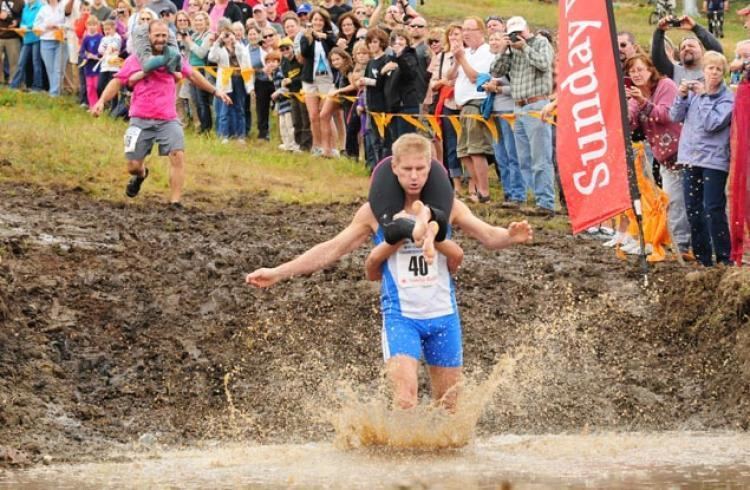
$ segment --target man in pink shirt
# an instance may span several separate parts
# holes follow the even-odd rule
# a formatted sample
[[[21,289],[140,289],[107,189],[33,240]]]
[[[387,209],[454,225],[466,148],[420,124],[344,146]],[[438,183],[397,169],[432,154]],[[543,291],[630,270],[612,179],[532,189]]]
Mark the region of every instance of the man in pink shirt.
[[[184,165],[184,133],[176,112],[176,76],[161,68],[143,77],[141,67],[135,55],[131,55],[113,80],[107,85],[98,102],[90,111],[97,118],[102,112],[105,104],[118,94],[122,84],[129,84],[133,90],[129,112],[130,124],[125,133],[125,155],[128,162],[128,171],[132,176],[126,188],[126,196],[135,197],[140,190],[141,185],[148,175],[148,170],[145,165],[145,159],[151,152],[154,143],[158,143],[160,156],[170,156],[170,207],[181,208],[180,199],[185,176]],[[211,93],[227,104],[232,104],[231,99],[224,93],[218,90],[199,73],[191,68],[187,61],[183,59],[181,75],[190,80],[196,87]],[[168,36],[168,27],[162,20],[155,20],[149,24],[149,38],[155,55],[164,51]]]

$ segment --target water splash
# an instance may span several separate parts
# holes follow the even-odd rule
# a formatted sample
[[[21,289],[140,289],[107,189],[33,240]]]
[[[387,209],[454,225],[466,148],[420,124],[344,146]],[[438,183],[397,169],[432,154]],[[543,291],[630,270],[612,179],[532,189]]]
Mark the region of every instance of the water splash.
[[[433,403],[424,401],[410,410],[393,409],[389,398],[382,387],[375,395],[358,390],[345,382],[340,382],[334,398],[322,415],[333,425],[335,432],[334,444],[340,448],[354,448],[376,446],[386,446],[399,449],[428,450],[459,448],[467,445],[474,439],[478,421],[499,387],[512,378],[515,360],[507,356],[497,363],[492,372],[484,381],[476,383],[465,379],[460,387],[456,410],[452,413]]]

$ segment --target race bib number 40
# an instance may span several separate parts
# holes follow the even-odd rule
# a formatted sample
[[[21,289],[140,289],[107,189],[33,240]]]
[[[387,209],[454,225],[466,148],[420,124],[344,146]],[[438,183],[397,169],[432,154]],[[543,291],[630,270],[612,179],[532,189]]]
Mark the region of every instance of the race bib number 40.
[[[406,244],[398,251],[397,257],[398,282],[400,287],[409,288],[434,286],[438,281],[438,275],[437,260],[432,264],[428,264],[420,249],[412,244]]]

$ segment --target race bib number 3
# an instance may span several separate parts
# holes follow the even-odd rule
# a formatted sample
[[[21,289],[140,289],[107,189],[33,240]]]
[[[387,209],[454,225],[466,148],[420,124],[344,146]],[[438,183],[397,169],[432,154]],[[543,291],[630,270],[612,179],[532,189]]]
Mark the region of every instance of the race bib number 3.
[[[126,131],[124,137],[124,152],[127,153],[134,152],[137,144],[138,138],[142,130],[139,128],[130,125]]]
[[[400,287],[409,288],[434,286],[438,281],[437,259],[433,264],[428,264],[420,249],[416,247],[406,245],[397,254],[398,281]]]

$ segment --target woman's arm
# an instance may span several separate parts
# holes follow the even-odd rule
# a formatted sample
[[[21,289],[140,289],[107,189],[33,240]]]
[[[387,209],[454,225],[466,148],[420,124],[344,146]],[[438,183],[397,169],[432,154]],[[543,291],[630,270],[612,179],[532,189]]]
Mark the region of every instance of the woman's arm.
[[[376,281],[382,278],[381,266],[389,257],[399,249],[403,242],[403,241],[393,245],[383,242],[372,249],[365,262],[365,267],[366,279],[370,281]]]
[[[455,274],[458,270],[463,260],[464,252],[460,246],[452,240],[447,239],[443,241],[435,243],[435,249],[439,252],[446,256],[448,269],[451,274]]]

